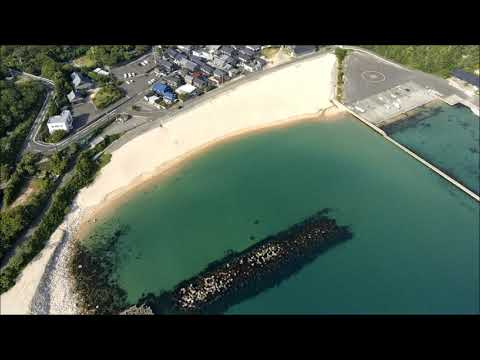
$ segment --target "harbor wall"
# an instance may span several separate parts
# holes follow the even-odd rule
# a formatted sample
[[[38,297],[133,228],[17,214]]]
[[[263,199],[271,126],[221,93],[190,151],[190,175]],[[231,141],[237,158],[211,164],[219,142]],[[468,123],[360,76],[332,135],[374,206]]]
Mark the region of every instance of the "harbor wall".
[[[368,126],[378,133],[382,135],[385,139],[393,144],[411,156],[455,186],[480,203],[480,196],[475,193],[446,174],[439,169],[404,146],[402,145],[386,134],[386,132],[374,125],[370,123],[360,115],[334,99],[331,99],[331,102],[340,109],[346,111],[354,116]]]

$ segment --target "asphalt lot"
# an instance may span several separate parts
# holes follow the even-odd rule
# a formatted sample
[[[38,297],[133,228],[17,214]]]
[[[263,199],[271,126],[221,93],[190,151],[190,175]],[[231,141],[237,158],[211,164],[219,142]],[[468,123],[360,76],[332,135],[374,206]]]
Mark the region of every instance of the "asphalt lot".
[[[344,69],[345,76],[344,95],[344,103],[348,104],[371,96],[387,90],[393,87],[406,82],[415,78],[415,74],[411,71],[405,70],[382,61],[370,55],[358,52],[353,52],[346,58]]]
[[[149,73],[155,66],[153,55],[151,53],[146,56],[144,56],[130,63],[117,67],[113,68],[111,71],[114,76],[122,82],[120,86],[125,92],[127,96],[131,97],[140,92],[152,86],[147,83],[147,81],[153,78],[157,78],[153,71]],[[133,73],[137,74],[133,77],[125,79],[124,76],[125,73]],[[140,66],[140,63],[146,59],[149,63],[145,66]],[[133,83],[129,84],[126,83],[126,80],[133,80]]]
[[[415,70],[406,69],[390,62],[380,59],[367,53],[355,51],[348,55],[345,61],[345,68],[344,103],[347,105],[354,102],[380,93],[407,82],[411,81],[427,89],[434,89],[444,96],[457,95],[461,98],[476,102],[460,90],[450,85],[447,80],[441,78],[434,75],[428,74]]]

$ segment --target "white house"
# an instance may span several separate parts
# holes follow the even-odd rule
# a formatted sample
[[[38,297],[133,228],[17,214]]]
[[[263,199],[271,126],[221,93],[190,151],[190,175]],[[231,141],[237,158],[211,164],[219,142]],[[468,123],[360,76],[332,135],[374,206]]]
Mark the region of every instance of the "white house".
[[[57,130],[64,130],[68,132],[73,128],[73,119],[70,111],[68,110],[64,110],[60,115],[56,115],[49,118],[47,122],[47,126],[50,134]]]
[[[107,71],[100,68],[96,68],[96,69],[92,71],[96,73],[97,73],[97,74],[105,76],[109,76],[110,73]]]

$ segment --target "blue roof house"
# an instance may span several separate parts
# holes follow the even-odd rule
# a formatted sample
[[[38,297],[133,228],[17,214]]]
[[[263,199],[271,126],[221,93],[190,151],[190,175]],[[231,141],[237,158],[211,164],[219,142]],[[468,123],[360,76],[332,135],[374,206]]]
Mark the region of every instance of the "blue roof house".
[[[169,86],[165,84],[157,83],[152,88],[153,91],[158,95],[163,97],[166,93],[173,93],[173,91]]]

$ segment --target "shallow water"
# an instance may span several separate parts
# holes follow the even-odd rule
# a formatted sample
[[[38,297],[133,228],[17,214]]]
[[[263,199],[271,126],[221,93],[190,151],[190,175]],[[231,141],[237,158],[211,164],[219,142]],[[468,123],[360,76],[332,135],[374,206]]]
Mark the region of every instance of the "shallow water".
[[[480,119],[468,108],[462,105],[452,106],[442,103],[434,107],[425,107],[410,118],[399,122],[388,131],[390,136],[439,168],[476,193],[480,195]]]
[[[479,312],[479,206],[475,201],[351,117],[345,116],[337,121],[299,123],[283,128],[275,128],[241,137],[215,146],[184,163],[146,191],[140,192],[115,211],[113,218],[131,227],[130,232],[121,238],[118,253],[121,259],[117,272],[119,283],[128,293],[130,301],[136,301],[142,293],[172,288],[179,282],[200,272],[210,262],[220,258],[230,249],[241,250],[264,237],[284,229],[323,208],[334,209],[331,214],[341,225],[350,225],[355,237],[322,255],[295,275],[274,288],[232,307],[227,313],[236,314],[459,313]]]

